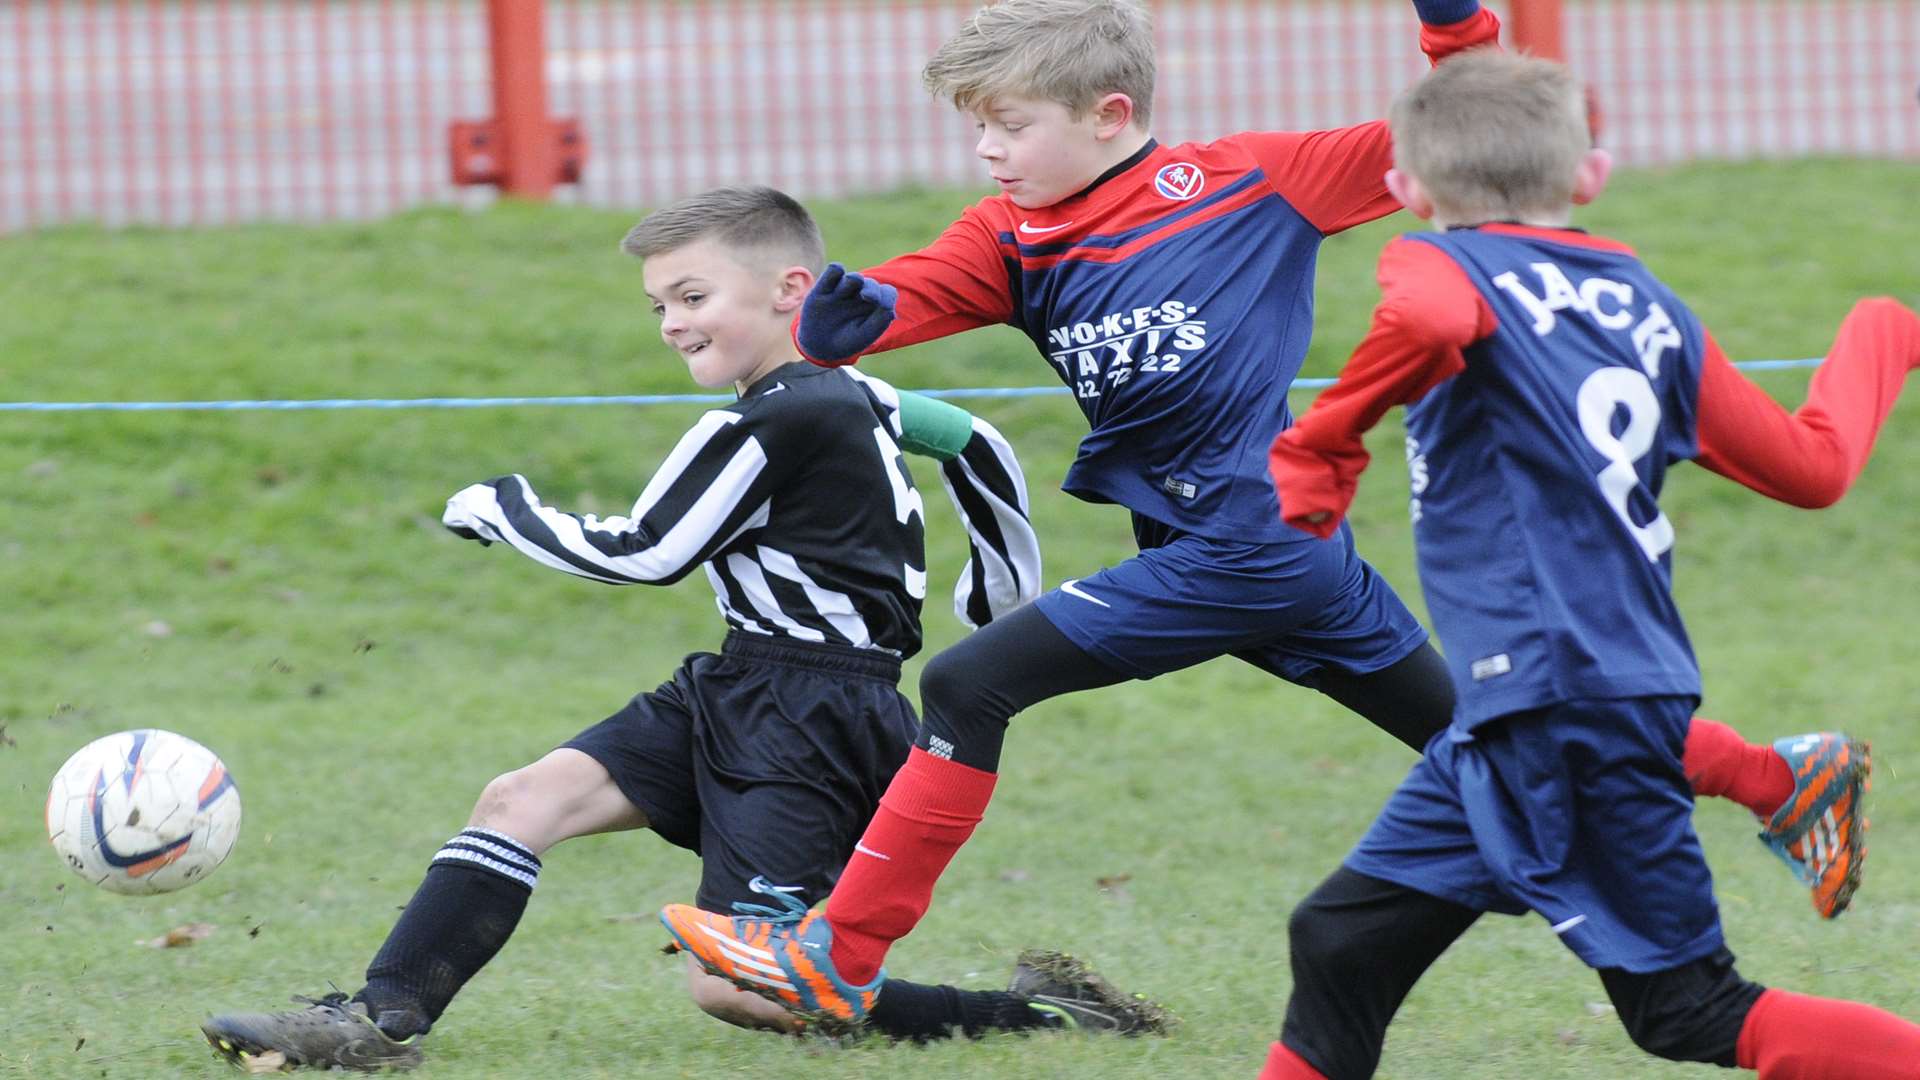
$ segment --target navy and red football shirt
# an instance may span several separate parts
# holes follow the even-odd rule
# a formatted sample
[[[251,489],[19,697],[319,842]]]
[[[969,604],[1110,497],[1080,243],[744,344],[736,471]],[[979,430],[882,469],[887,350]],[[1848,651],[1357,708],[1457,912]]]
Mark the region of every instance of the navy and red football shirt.
[[[1663,695],[1699,696],[1699,671],[1669,589],[1675,530],[1656,503],[1669,465],[1690,458],[1772,497],[1800,505],[1824,505],[1838,498],[1858,473],[1909,369],[1920,364],[1920,317],[1892,301],[1865,301],[1848,319],[1803,408],[1791,416],[1734,369],[1688,309],[1623,245],[1574,230],[1490,225],[1399,238],[1388,246],[1379,265],[1383,295],[1370,331],[1337,383],[1271,448],[1270,465],[1289,522],[1329,536],[1348,506],[1368,457],[1359,437],[1394,404],[1407,403],[1407,447],[1417,559],[1431,617],[1461,694],[1455,722],[1467,728],[1497,716],[1568,700]]]
[[[1063,489],[1089,501],[1117,503],[1151,519],[1203,537],[1262,542],[1307,539],[1281,520],[1265,462],[1268,441],[1292,421],[1285,395],[1304,361],[1312,326],[1317,249],[1326,236],[1397,210],[1382,178],[1392,164],[1390,133],[1384,121],[1313,133],[1247,132],[1212,142],[1164,146],[1151,142],[1079,194],[1043,209],[1023,210],[1002,194],[970,208],[928,247],[863,272],[899,290],[896,320],[870,351],[888,350],[986,325],[1009,324],[1023,330],[1072,392],[1090,425]],[[1496,40],[1499,22],[1487,11],[1448,27],[1422,27],[1422,47],[1433,60]]]

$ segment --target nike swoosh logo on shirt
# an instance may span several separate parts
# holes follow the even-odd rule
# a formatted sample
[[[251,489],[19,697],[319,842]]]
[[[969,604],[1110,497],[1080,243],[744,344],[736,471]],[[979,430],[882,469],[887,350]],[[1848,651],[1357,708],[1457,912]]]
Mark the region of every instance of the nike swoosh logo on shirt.
[[[1032,227],[1029,222],[1024,221],[1019,224],[1018,230],[1021,234],[1035,236],[1044,235],[1064,229],[1072,225],[1072,221],[1055,226],[1045,227]]]
[[[788,389],[785,383],[781,382],[764,392],[763,396],[779,392]]]

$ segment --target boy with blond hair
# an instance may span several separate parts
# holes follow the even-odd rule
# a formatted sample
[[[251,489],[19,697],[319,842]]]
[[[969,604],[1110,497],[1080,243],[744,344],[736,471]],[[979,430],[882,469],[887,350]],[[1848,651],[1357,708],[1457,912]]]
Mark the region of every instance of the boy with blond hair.
[[[1456,712],[1347,859],[1291,916],[1293,987],[1280,1043],[1273,1044],[1262,1080],[1361,1080],[1375,1071],[1389,1020],[1423,971],[1484,912],[1536,912],[1599,977],[1633,1042],[1659,1057],[1757,1070],[1764,1080],[1911,1079],[1920,1067],[1920,1026],[1869,1006],[1766,989],[1741,977],[1724,942],[1708,867],[1695,832],[1681,745],[1701,691],[1699,670],[1669,590],[1675,529],[1656,503],[1668,467],[1690,458],[1771,498],[1810,508],[1837,501],[1860,471],[1909,371],[1920,364],[1920,316],[1889,299],[1862,301],[1847,318],[1803,408],[1791,415],[1735,370],[1695,317],[1624,245],[1570,228],[1571,208],[1600,194],[1611,160],[1590,145],[1578,83],[1559,64],[1484,51],[1440,66],[1392,108],[1396,166],[1386,181],[1401,203],[1442,230],[1395,239],[1380,259],[1381,300],[1370,331],[1333,388],[1271,446],[1270,466],[1288,522],[1322,537],[1334,537],[1368,459],[1360,438],[1394,404],[1406,404],[1416,555],[1431,614],[1460,693]],[[1836,816],[1809,838],[1849,852],[1856,823]]]
[[[751,989],[764,963],[807,991],[774,995],[793,1008],[858,1021],[879,997],[886,950],[924,915],[941,872],[981,819],[994,787],[1005,729],[1013,714],[1050,697],[1172,672],[1227,654],[1332,697],[1418,751],[1450,719],[1455,698],[1449,675],[1418,622],[1356,550],[1345,527],[1326,545],[1282,521],[1264,461],[1269,440],[1291,422],[1286,395],[1304,360],[1312,323],[1314,258],[1325,237],[1398,208],[1380,178],[1391,165],[1391,135],[1384,121],[1321,132],[1247,132],[1211,142],[1161,146],[1147,130],[1156,72],[1148,12],[1127,0],[1007,0],[981,9],[926,64],[926,84],[975,118],[980,156],[1001,192],[975,205],[928,247],[857,274],[830,265],[801,309],[794,340],[809,360],[829,365],[981,326],[1005,323],[1023,329],[1071,388],[1091,428],[1063,485],[1072,495],[1129,509],[1140,555],[1072,581],[933,658],[922,674],[923,735],[889,789],[826,909],[797,920],[725,919],[678,904],[662,912],[669,931],[711,970]],[[1793,760],[1703,720],[1690,739],[1689,764],[1703,794],[1726,794],[1771,819],[1769,834],[1790,840],[1865,781],[1864,760],[1837,734],[1795,744]],[[1496,41],[1498,21],[1474,0],[1416,0],[1423,48],[1433,60]],[[1853,880],[1829,859],[1807,867],[1825,915],[1843,908]],[[1821,798],[1793,799],[1797,763]]]
[[[449,500],[442,520],[457,536],[510,546],[549,567],[602,583],[667,585],[704,570],[728,630],[718,653],[693,653],[670,680],[531,764],[493,779],[482,792],[467,826],[444,844],[353,996],[329,994],[297,1012],[213,1016],[202,1027],[219,1054],[250,1065],[273,1051],[295,1066],[369,1068],[418,1064],[418,1040],[513,933],[542,874],[546,851],[573,836],[646,828],[703,859],[696,902],[705,910],[804,907],[825,897],[917,731],[913,708],[897,687],[902,661],[919,650],[926,581],[922,505],[901,450],[934,456],[970,539],[970,562],[955,591],[955,612],[971,626],[1007,614],[1037,594],[1040,565],[1023,476],[1010,447],[992,426],[955,408],[853,373],[810,366],[795,353],[787,329],[824,261],[821,235],[804,207],[779,191],[757,187],[709,190],[652,213],[629,233],[621,248],[643,260],[644,289],[663,338],[701,387],[733,387],[739,400],[703,414],[654,473],[628,516],[602,519],[548,508],[519,474],[468,486]],[[1047,1027],[1125,1028],[1142,1014],[1069,957],[1025,954],[1008,993],[915,985],[875,1021],[880,1032],[907,1038]],[[798,1030],[791,1014],[689,966],[690,992],[704,1012],[743,1026]]]

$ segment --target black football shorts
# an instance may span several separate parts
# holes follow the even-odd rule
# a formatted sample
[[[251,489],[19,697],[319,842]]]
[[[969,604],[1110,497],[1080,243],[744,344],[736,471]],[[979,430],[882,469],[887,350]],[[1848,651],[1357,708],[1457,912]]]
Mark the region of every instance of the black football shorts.
[[[702,855],[703,872],[695,903],[704,910],[728,912],[735,901],[766,905],[770,899],[749,891],[748,881],[760,875],[810,906],[826,898],[918,733],[912,705],[898,692],[899,662],[884,652],[768,638],[735,630],[728,635],[720,654],[693,653],[670,680],[564,744],[597,760],[663,839]]]

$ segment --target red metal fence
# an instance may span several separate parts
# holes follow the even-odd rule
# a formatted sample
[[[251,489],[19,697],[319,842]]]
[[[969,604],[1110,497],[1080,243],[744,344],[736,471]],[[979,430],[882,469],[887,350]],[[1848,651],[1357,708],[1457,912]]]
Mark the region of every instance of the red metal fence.
[[[1780,157],[1819,154],[1920,158],[1920,0],[1587,0],[1566,3],[1565,28],[1568,61],[1601,92],[1612,149],[1627,164],[1660,164],[1700,158]]]
[[[549,170],[581,146],[537,124],[513,130],[496,112],[487,5],[466,0],[0,0],[0,231],[74,220],[162,224],[377,216],[419,202],[484,202],[491,190],[454,184],[450,130],[455,121],[485,121],[462,163],[470,171],[498,166],[505,142],[539,140]],[[976,0],[548,0],[542,20],[549,116],[574,120],[589,149],[578,181],[556,189],[562,200],[640,208],[718,182],[762,181],[808,196],[980,182],[968,123],[919,88],[918,67]],[[1625,164],[1821,153],[1920,158],[1920,0],[1565,0],[1561,23],[1569,61],[1597,88],[1608,114],[1607,138]],[[1205,137],[1247,128],[1316,128],[1379,116],[1395,92],[1423,69],[1406,0],[1162,0],[1156,4],[1162,60],[1155,130],[1165,139]],[[536,11],[538,0],[495,0]]]
[[[227,0],[134,3],[10,0],[0,7],[0,229],[72,220],[164,223],[372,216],[410,204],[455,198],[447,163],[447,124],[452,118],[486,113],[488,53],[483,11],[455,2],[269,3]]]

